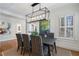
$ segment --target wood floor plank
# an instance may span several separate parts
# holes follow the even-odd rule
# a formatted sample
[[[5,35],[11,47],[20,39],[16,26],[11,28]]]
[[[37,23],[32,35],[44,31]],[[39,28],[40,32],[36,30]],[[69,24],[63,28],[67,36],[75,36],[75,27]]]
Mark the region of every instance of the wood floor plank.
[[[17,41],[18,40],[14,39],[12,40],[11,40],[0,42],[0,52],[5,51],[6,50],[17,46]]]
[[[19,56],[16,51],[17,44],[17,40],[15,38],[14,40],[4,41],[5,42],[0,42],[0,56],[3,54],[1,53],[8,50],[9,52],[9,50],[12,51],[10,49],[15,48],[13,51],[15,51],[11,54],[14,55],[14,54],[17,55]],[[61,56],[66,55],[66,56],[72,54],[72,56],[79,56],[79,52],[78,51],[74,51],[67,49],[59,47],[57,47],[57,52],[58,52],[57,56]],[[70,51],[70,52],[69,53],[69,51]],[[7,51],[7,53],[8,53],[8,52]],[[14,53],[14,52],[15,52],[16,53]]]

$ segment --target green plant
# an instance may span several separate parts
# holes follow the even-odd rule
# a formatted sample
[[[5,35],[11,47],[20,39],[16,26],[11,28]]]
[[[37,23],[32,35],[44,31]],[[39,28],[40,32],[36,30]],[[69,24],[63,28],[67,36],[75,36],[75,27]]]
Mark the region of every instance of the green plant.
[[[38,34],[38,32],[34,32],[36,31],[32,32],[32,34],[30,35],[37,36]]]

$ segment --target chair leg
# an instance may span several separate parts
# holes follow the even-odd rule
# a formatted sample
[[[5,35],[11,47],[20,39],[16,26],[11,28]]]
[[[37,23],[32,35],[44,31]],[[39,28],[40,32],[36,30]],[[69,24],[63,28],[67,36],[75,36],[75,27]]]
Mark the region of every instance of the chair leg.
[[[57,53],[56,44],[54,41],[55,52],[56,53]]]
[[[51,48],[52,46],[52,54],[54,57],[54,46],[52,44]]]
[[[23,56],[25,53],[25,47],[23,50]]]
[[[31,53],[29,49],[29,57]]]
[[[23,47],[21,47],[21,55],[23,51]]]
[[[18,45],[17,51],[18,53],[19,47]]]

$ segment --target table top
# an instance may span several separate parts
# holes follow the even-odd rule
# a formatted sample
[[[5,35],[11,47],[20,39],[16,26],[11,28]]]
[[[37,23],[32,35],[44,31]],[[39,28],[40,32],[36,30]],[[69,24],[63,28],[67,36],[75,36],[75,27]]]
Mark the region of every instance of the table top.
[[[44,44],[53,45],[56,40],[56,38],[51,39],[45,38],[43,38],[42,41]]]

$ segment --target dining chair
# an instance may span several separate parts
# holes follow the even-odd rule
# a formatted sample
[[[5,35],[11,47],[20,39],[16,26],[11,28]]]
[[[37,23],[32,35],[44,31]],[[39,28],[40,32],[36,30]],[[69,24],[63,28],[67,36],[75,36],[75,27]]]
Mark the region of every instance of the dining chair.
[[[54,39],[54,33],[47,33],[47,37],[50,39]]]
[[[23,46],[24,44],[23,52],[23,56],[27,50],[30,56],[31,51],[30,40],[29,39],[29,35],[27,34],[22,34],[23,38]]]
[[[46,35],[47,37],[47,32],[43,32],[38,34],[43,38],[45,38]]]
[[[43,47],[42,40],[40,36],[32,36],[31,34],[30,38],[31,36],[32,48],[32,55],[35,56],[43,56],[44,55],[43,52]]]
[[[54,35],[54,33],[47,33],[47,38],[50,39],[55,40]],[[56,43],[55,41],[52,47],[54,49],[55,47],[55,54],[56,52],[57,54]]]
[[[48,55],[47,51],[48,53],[48,45],[47,44],[43,44],[44,55]],[[39,34],[43,40],[44,39],[46,38],[45,35],[47,36],[47,35],[46,31],[45,33],[41,33]]]
[[[21,53],[22,55],[23,45],[21,34],[16,34],[18,46],[17,51],[21,49]]]

